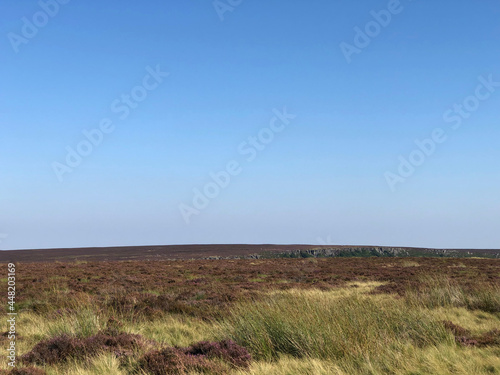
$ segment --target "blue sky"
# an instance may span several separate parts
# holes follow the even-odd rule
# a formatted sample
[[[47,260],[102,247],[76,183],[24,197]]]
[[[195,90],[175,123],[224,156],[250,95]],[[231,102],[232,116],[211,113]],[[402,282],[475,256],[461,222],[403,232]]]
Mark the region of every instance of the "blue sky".
[[[3,1],[0,22],[0,249],[203,243],[291,243],[500,248],[500,150],[498,143],[500,132],[500,4],[496,1],[326,1],[218,1],[217,10],[212,1],[133,1],[109,2],[87,1]],[[222,171],[234,160],[239,169],[223,187],[215,185],[210,174]],[[90,150],[83,132],[98,129],[102,121],[110,121],[108,129]],[[290,114],[286,124],[278,119],[281,131],[268,130],[278,111]],[[68,150],[80,151],[85,153],[74,168],[67,163]],[[433,141],[425,155],[414,141]],[[254,148],[255,158],[249,162],[240,149]],[[443,130],[445,141],[432,140],[434,130]],[[460,128],[454,129],[450,117],[459,115]],[[198,190],[204,196],[202,205],[193,203]],[[341,45],[357,50],[346,58]],[[261,143],[258,136],[273,135],[269,143]],[[410,173],[401,173],[401,163],[409,163]],[[250,145],[249,137],[257,137],[260,147]],[[133,95],[129,106],[122,95]],[[128,105],[128,115],[116,109]],[[465,106],[461,116],[454,104]]]

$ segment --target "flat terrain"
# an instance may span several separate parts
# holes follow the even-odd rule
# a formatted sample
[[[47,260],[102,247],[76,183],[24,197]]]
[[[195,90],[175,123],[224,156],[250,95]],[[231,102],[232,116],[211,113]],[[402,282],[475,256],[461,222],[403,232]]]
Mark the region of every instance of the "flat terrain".
[[[261,244],[256,245],[242,244],[221,244],[219,245],[176,245],[154,246],[110,247],[86,248],[35,249],[27,250],[10,250],[0,251],[0,262],[20,261],[25,262],[64,261],[84,260],[91,261],[136,260],[161,260],[184,259],[202,259],[212,257],[248,257],[257,254],[269,257],[285,255],[294,251],[306,251],[314,249],[333,249],[346,252],[354,252],[364,248],[373,251],[395,250],[397,255],[424,256],[452,256],[457,257],[468,256],[500,258],[500,249],[441,249],[401,247],[347,246],[324,246],[297,244],[293,245],[283,245]]]
[[[321,375],[390,374],[500,374],[500,259],[404,257],[333,257],[329,258],[270,259],[164,260],[18,262],[16,268],[16,339],[17,363],[25,372],[3,372],[10,374],[52,375],[142,374],[235,374]],[[9,347],[8,331],[0,336],[1,345]],[[8,368],[6,356],[0,356],[0,372]],[[6,276],[1,281],[6,291]],[[5,292],[3,306],[7,306]]]
[[[213,256],[244,256],[265,251],[284,251],[294,249],[307,249],[319,246],[305,245],[236,245],[181,245],[147,246],[113,247],[79,248],[37,249],[5,251],[0,251],[0,262],[5,262],[13,260],[28,262],[87,260],[91,261],[132,260],[157,260],[180,259],[203,258]]]

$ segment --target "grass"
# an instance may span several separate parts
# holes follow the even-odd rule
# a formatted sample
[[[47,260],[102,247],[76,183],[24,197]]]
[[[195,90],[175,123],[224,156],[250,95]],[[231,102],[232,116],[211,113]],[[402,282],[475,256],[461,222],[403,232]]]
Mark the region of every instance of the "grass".
[[[111,353],[105,353],[85,363],[71,362],[58,368],[49,368],[46,375],[100,375],[104,374],[109,375],[126,375],[127,373],[126,369],[121,368],[119,359]]]
[[[451,321],[459,326],[466,327],[474,334],[478,334],[489,331],[494,329],[500,327],[500,315],[489,313],[478,310],[469,310],[465,308],[449,307],[437,307],[435,308],[426,310],[436,321]]]
[[[445,277],[435,276],[431,277],[427,276],[422,278],[422,283],[419,284],[417,288],[410,289],[407,293],[407,300],[413,305],[419,306],[424,306],[428,308],[445,307],[463,307],[472,310],[479,310],[500,315],[500,287],[498,284],[488,285],[483,285],[475,284],[467,286],[462,285],[458,282]]]
[[[74,313],[67,313],[55,314],[49,317],[37,314],[27,312],[20,314],[20,321],[18,327],[19,331],[22,336],[32,336],[39,340],[64,334],[77,337],[88,337],[95,334],[105,328],[106,317],[102,314],[94,311],[88,308],[85,308]]]
[[[255,303],[243,303],[234,309],[232,319],[225,324],[226,332],[241,344],[251,349],[258,359],[248,371],[238,374],[383,374],[500,374],[500,347],[476,349],[457,346],[451,335],[442,328],[441,321],[450,319],[476,333],[482,333],[500,326],[499,318],[494,314],[460,308],[439,306],[434,309],[413,306],[405,299],[396,299],[392,297],[365,294],[375,286],[368,283],[357,288],[345,288],[329,292],[315,290],[307,291],[295,290],[275,293],[266,300]]]
[[[305,357],[312,358],[337,360],[345,358],[356,360],[372,355],[380,355],[387,350],[396,350],[406,344],[422,347],[444,343],[453,344],[453,339],[440,323],[429,318],[423,311],[411,308],[402,301],[394,299],[388,302],[386,298],[365,295],[355,290],[347,296],[340,296],[337,292],[305,291],[294,290],[273,295],[262,300],[243,303],[234,307],[232,316],[225,324],[227,335],[241,345],[247,347],[259,359],[269,360],[276,359],[281,355],[289,355],[299,358]]]
[[[184,347],[190,345],[191,343],[206,340],[215,340],[220,334],[218,333],[219,329],[217,325],[194,318],[187,318],[169,315],[156,320],[152,322],[147,321],[128,323],[124,326],[127,332],[140,334],[157,342],[163,345],[172,346],[180,346]]]
[[[413,261],[403,261],[402,263],[402,267],[417,267],[421,265],[417,262]]]
[[[58,363],[44,368],[48,375],[79,374],[143,375],[136,365],[147,352],[168,347],[187,347],[201,341],[213,342],[230,339],[249,350],[253,358],[249,368],[242,369],[223,364],[224,372],[231,375],[262,374],[293,375],[298,374],[379,375],[460,374],[500,374],[500,346],[472,347],[460,345],[442,321],[449,321],[468,330],[473,337],[500,328],[500,292],[495,261],[438,259],[350,259],[336,260],[314,259],[249,261],[175,262],[159,267],[155,274],[142,274],[148,265],[136,261],[110,265],[90,262],[86,263],[56,265],[50,277],[43,276],[47,271],[31,276],[23,284],[21,264],[19,268],[19,302],[17,355],[29,352],[40,341],[65,334],[71,337],[88,338],[108,329],[114,318],[120,332],[142,335],[149,343],[136,352],[119,357],[109,351],[83,359]],[[7,368],[7,359],[0,355],[0,368]],[[178,373],[193,375],[191,371]]]
[[[289,356],[282,356],[275,361],[256,361],[249,370],[236,372],[237,375],[266,375],[270,374],[277,375],[351,375],[355,374],[370,375],[395,374],[416,375],[447,375],[451,374],[458,375],[485,375],[498,374],[500,367],[500,351],[492,349],[485,349],[479,354],[473,349],[460,349],[445,345],[423,349],[407,348],[401,352],[389,354],[381,358],[367,358],[362,362],[354,363],[346,361],[333,361],[310,358],[297,358]]]

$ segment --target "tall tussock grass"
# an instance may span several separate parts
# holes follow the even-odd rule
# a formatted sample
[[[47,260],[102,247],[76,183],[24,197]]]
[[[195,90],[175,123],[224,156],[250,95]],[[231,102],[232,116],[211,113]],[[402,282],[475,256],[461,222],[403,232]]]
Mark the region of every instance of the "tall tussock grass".
[[[238,304],[234,307],[232,315],[224,326],[226,335],[250,350],[258,359],[271,360],[277,359],[282,355],[288,355],[298,358],[306,357],[324,359],[361,358],[374,355],[380,355],[388,350],[395,350],[399,347],[410,344],[416,347],[422,347],[444,343],[452,343],[452,339],[441,324],[431,319],[419,309],[406,305],[403,300],[376,298],[358,293],[347,296],[336,296],[331,292],[292,291],[276,293],[258,301],[250,301]]]
[[[497,284],[477,284],[466,286],[446,277],[432,276],[427,276],[422,279],[418,286],[408,290],[406,294],[406,299],[410,305],[430,308],[443,307],[462,307],[471,310],[479,310],[491,313],[500,314],[500,286]]]

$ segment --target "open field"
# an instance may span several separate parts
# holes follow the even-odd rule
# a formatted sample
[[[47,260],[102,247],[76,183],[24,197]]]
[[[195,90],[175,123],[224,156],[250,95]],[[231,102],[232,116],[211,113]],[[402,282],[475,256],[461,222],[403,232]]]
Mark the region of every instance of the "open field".
[[[128,261],[19,262],[16,266],[16,308],[18,312],[16,337],[17,365],[27,371],[7,372],[7,356],[0,357],[0,369],[11,374],[350,374],[500,374],[500,261],[493,259],[451,258],[347,257],[296,259],[252,259]],[[10,344],[6,333],[0,338],[5,349]],[[7,276],[7,263],[2,265]],[[5,292],[7,279],[2,279]]]
[[[20,261],[25,262],[66,261],[84,260],[91,261],[138,260],[164,260],[187,259],[228,258],[269,258],[292,257],[325,256],[411,256],[464,257],[483,257],[496,259],[500,257],[500,249],[445,249],[398,247],[368,246],[339,246],[325,245],[321,246],[300,244],[288,245],[260,244],[216,244],[202,245],[180,245],[146,246],[112,247],[80,248],[41,249],[23,250],[10,250],[0,251],[0,262]]]

